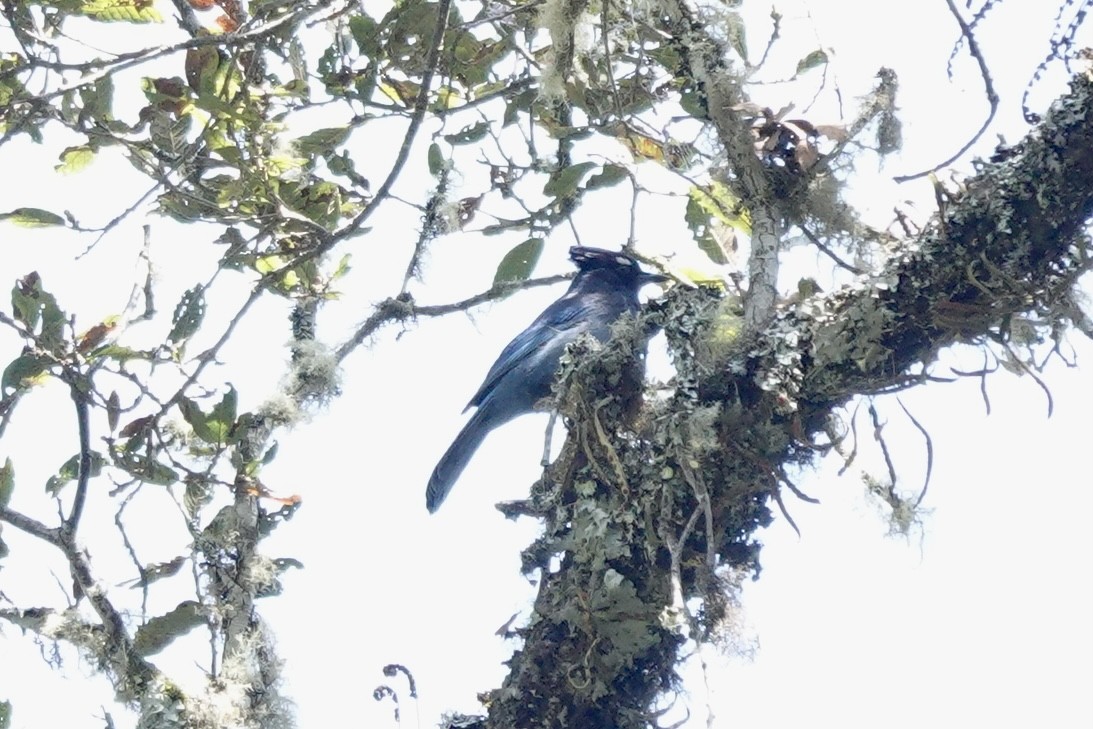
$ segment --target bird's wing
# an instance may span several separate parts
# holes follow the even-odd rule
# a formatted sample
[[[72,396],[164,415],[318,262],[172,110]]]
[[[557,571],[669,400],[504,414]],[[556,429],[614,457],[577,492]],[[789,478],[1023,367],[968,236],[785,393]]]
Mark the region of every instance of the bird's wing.
[[[466,407],[480,406],[483,400],[507,374],[520,364],[525,362],[539,350],[556,339],[559,334],[570,333],[572,339],[586,326],[591,302],[586,298],[573,297],[568,293],[548,307],[530,326],[518,335],[506,346],[488,372],[483,383]]]

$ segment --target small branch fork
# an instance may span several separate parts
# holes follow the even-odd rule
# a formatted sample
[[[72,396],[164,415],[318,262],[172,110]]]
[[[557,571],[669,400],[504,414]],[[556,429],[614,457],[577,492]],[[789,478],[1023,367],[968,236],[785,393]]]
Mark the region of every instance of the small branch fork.
[[[973,29],[960,13],[953,0],[945,0],[950,12],[957,22],[961,30],[962,37],[967,40],[969,52],[975,60],[977,64],[984,83],[984,89],[989,105],[988,115],[979,128],[957,152],[947,159],[926,170],[913,174],[895,177],[894,180],[901,183],[920,178],[950,165],[966,153],[982,136],[992,122],[997,112],[1000,100],[995,88],[987,64],[976,40]]]

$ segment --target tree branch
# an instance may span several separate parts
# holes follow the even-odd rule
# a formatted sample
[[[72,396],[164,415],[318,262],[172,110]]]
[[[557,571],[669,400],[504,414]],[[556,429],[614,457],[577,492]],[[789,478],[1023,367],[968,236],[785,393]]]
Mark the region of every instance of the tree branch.
[[[61,535],[58,529],[49,527],[38,521],[21,513],[0,505],[0,522],[5,522],[30,535],[55,546],[60,547],[61,541]]]
[[[741,199],[745,201],[752,219],[751,251],[748,263],[749,286],[744,302],[744,319],[748,329],[757,330],[774,316],[777,297],[777,282],[780,260],[781,241],[784,230],[769,176],[755,153],[753,137],[749,126],[736,110],[747,99],[729,62],[727,49],[713,38],[702,23],[698,21],[683,0],[669,0],[665,4],[669,28],[680,53],[684,55],[693,78],[705,95],[705,109],[727,154],[732,181]]]
[[[647,727],[654,699],[676,684],[671,671],[684,640],[661,619],[672,604],[673,588],[664,565],[679,562],[684,600],[703,599],[703,619],[711,626],[728,617],[729,602],[704,566],[712,542],[720,568],[757,569],[759,548],[751,535],[771,519],[768,506],[785,466],[809,464],[817,455],[806,436],[823,429],[834,409],[856,395],[905,383],[909,372],[929,366],[943,347],[976,336],[1002,337],[1006,317],[1028,310],[1050,311],[1053,300],[1063,318],[1075,278],[1090,266],[1082,251],[1084,231],[1093,212],[1093,172],[1093,82],[1081,76],[1043,122],[1005,161],[987,164],[940,219],[894,256],[880,274],[782,311],[761,332],[742,336],[718,362],[695,361],[696,340],[708,334],[693,322],[715,321],[722,301],[701,290],[674,289],[657,307],[677,366],[676,393],[650,417],[632,420],[596,407],[604,427],[595,428],[576,411],[561,456],[531,496],[548,517],[546,534],[524,553],[526,569],[542,568],[535,612],[503,686],[493,693],[487,727],[611,726],[620,729]],[[568,395],[599,403],[619,397],[606,362],[622,349],[615,343],[579,360],[590,374],[567,386]],[[713,525],[691,523],[698,501],[682,472],[700,472],[708,488]],[[602,451],[624,466],[628,485],[625,494],[592,466]],[[954,325],[952,309],[977,313]],[[687,536],[668,545],[661,534]]]
[[[90,383],[76,379],[69,384],[72,398],[74,402],[77,416],[79,447],[79,465],[76,492],[69,517],[65,520],[62,528],[68,538],[72,538],[75,534],[83,512],[92,463],[92,455],[90,443],[89,406],[89,395],[81,389],[81,385],[86,385],[90,390]]]

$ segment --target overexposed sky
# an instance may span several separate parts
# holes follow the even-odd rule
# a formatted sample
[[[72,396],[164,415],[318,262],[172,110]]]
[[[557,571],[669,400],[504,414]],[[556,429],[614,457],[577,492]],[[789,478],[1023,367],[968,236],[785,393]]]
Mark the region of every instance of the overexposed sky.
[[[1075,341],[1081,367],[1052,366],[1043,377],[1054,393],[1055,413],[1049,420],[1044,394],[1033,381],[1001,373],[988,381],[993,415],[986,418],[977,380],[919,388],[900,397],[933,436],[935,459],[923,527],[910,538],[886,538],[886,520],[854,473],[839,478],[835,461],[800,476],[798,484],[823,504],[786,503],[803,532],[799,538],[780,518],[764,534],[763,577],[745,588],[743,642],[758,645],[753,659],[728,656],[713,661],[708,697],[701,681],[689,680],[685,703],[701,727],[708,703],[721,727],[973,725],[1083,727],[1093,724],[1089,687],[1093,684],[1093,482],[1085,458],[1093,433],[1089,342]],[[403,695],[403,717],[420,707],[420,726],[432,726],[442,710],[476,711],[475,693],[499,686],[512,645],[492,635],[514,612],[526,610],[535,588],[518,574],[519,550],[536,536],[535,523],[505,521],[491,504],[523,496],[537,473],[546,416],[526,416],[489,437],[438,514],[424,512],[424,489],[430,470],[462,423],[461,410],[501,348],[563,289],[529,291],[471,313],[388,331],[345,361],[342,396],[307,424],[279,436],[279,455],[262,476],[278,492],[302,494],[304,507],[266,543],[266,554],[299,558],[307,569],[286,575],[284,596],[263,600],[262,613],[278,635],[290,696],[297,700],[301,727],[351,721],[365,727],[392,727],[391,706],[370,698],[385,663],[403,663],[415,673],[421,697],[417,707]],[[848,113],[880,64],[900,72],[905,145],[903,154],[857,186],[858,201],[881,221],[901,199],[931,200],[927,181],[896,186],[889,177],[923,169],[954,152],[978,125],[986,106],[969,58],[958,56],[956,82],[945,79],[945,60],[957,32],[942,3],[812,2],[810,24],[803,3],[780,4],[787,44],[832,46]],[[35,269],[84,327],[121,309],[128,297],[143,219],[136,219],[76,263],[87,242],[70,235],[46,236],[4,226],[0,283]],[[110,694],[72,659],[60,675],[44,666],[33,643],[3,628],[0,697],[15,701],[14,727],[89,725]],[[418,213],[395,208],[371,219],[372,232],[347,244],[356,264],[340,300],[322,312],[319,336],[337,345],[368,315],[372,303],[397,292]],[[49,171],[66,139],[50,139],[40,147],[20,142],[0,153],[11,173],[0,180],[0,209],[35,205],[101,217],[140,194],[120,173],[105,187]],[[75,428],[65,391],[45,387],[27,398],[0,447],[16,461],[19,508],[75,449]],[[982,45],[1004,98],[999,127],[1013,142],[1025,133],[1014,101],[1046,46],[1051,13],[1009,0],[984,27]],[[224,351],[216,375],[239,386],[243,410],[273,394],[287,363],[284,303],[261,303]],[[515,241],[462,234],[437,241],[416,294],[422,303],[445,303],[488,288],[494,264]],[[218,230],[151,219],[161,309],[216,266],[208,241]],[[61,562],[5,527],[12,553],[0,575],[0,589],[19,603],[67,579]],[[148,562],[170,559],[187,540],[179,525],[157,522],[166,495],[146,487],[134,501],[133,535]],[[924,479],[924,443],[893,400],[880,401],[905,491],[915,492]],[[90,504],[87,538],[101,545],[94,564],[109,585],[132,576],[112,528],[112,506],[104,497]],[[601,214],[612,205],[609,192],[596,209],[582,208],[574,218],[584,244],[618,246],[626,229]],[[156,658],[157,663],[192,680],[207,653],[197,632]],[[687,245],[649,209],[639,223],[639,245],[652,253]],[[230,273],[236,282],[210,298],[210,323],[220,322],[246,292],[247,277]],[[565,230],[550,240],[539,273],[567,271]],[[151,612],[165,612],[187,596],[184,587],[156,585]],[[13,337],[0,330],[0,355],[12,357]],[[957,352],[946,357],[964,368],[979,355]],[[401,191],[411,197],[423,180],[408,176]],[[769,6],[749,1],[749,16],[764,18]],[[132,335],[154,341],[164,333],[150,326]],[[103,159],[84,175],[104,174],[111,162]],[[861,457],[866,467],[880,468],[876,452]],[[827,273],[825,260],[815,255],[810,264]],[[361,159],[377,146],[360,144]]]

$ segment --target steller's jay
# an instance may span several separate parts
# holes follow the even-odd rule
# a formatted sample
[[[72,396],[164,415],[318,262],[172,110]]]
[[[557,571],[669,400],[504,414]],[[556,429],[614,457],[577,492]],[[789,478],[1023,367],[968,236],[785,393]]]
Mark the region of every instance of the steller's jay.
[[[604,343],[609,338],[610,325],[626,313],[636,313],[640,308],[638,292],[645,284],[665,281],[667,277],[642,271],[636,260],[625,254],[588,247],[571,247],[569,254],[578,271],[567,292],[544,310],[532,324],[508,344],[488,372],[484,381],[468,405],[478,408],[437,464],[430,478],[426,493],[427,508],[431,513],[437,510],[485,437],[491,430],[522,414],[532,412],[537,402],[550,395],[553,381],[566,345],[585,332]]]

